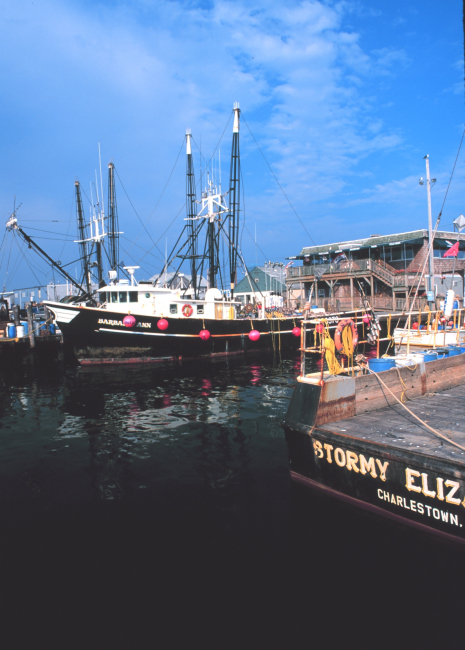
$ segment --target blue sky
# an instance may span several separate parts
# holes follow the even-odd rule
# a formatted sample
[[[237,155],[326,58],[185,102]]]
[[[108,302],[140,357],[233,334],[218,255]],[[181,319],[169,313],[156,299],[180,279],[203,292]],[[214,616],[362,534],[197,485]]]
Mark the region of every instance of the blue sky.
[[[79,179],[88,196],[98,163],[99,141],[106,184],[106,164],[112,159],[133,207],[118,180],[117,193],[124,263],[137,263],[143,255],[139,280],[159,271],[167,237],[168,250],[184,225],[185,163],[183,151],[170,177],[188,127],[206,159],[216,147],[229,120],[234,101],[239,101],[245,122],[241,124],[241,148],[247,230],[243,233],[242,246],[246,262],[281,261],[308,245],[427,227],[426,190],[417,183],[425,173],[424,155],[429,153],[432,176],[438,179],[433,191],[433,218],[439,212],[464,128],[462,1],[389,2],[382,0],[277,2],[270,0],[191,2],[137,0],[104,2],[77,0],[3,0],[0,21],[0,105],[2,153],[0,160],[0,204],[5,223],[17,197],[19,223],[52,255],[64,263],[76,259],[74,181]],[[4,255],[0,254],[0,282],[9,289],[49,281],[51,272],[29,253],[34,272],[26,265],[9,234]],[[444,210],[441,228],[452,229],[452,221],[465,210],[465,150],[464,146]],[[224,187],[228,175],[232,125],[230,121],[220,146]],[[304,226],[304,230],[258,150],[248,126]],[[160,251],[145,254],[157,240]],[[259,251],[252,241],[256,226]]]

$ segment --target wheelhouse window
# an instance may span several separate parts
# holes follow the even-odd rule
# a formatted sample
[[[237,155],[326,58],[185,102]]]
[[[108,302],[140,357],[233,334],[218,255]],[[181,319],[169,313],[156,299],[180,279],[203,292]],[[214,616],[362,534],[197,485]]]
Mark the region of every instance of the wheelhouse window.
[[[196,313],[200,315],[203,315],[204,313],[204,305],[197,305],[196,308]]]
[[[111,292],[111,302],[113,303],[117,303],[118,301],[118,293],[116,292]]]
[[[99,298],[101,303],[105,303],[106,301],[106,292],[100,292],[99,296],[101,297]]]
[[[127,292],[119,292],[119,302],[122,303],[127,303]]]
[[[178,312],[178,305],[176,304],[170,304],[170,314],[177,314]]]
[[[138,301],[138,292],[136,291],[131,291],[133,292],[129,292],[129,302],[132,303],[137,303]]]

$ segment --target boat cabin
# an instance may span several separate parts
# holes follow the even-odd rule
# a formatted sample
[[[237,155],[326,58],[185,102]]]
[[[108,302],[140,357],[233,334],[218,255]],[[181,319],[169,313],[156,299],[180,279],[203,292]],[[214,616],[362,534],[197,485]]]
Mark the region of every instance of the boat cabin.
[[[236,301],[228,300],[219,289],[213,288],[207,290],[203,299],[196,300],[185,294],[180,290],[156,287],[151,283],[141,283],[137,285],[132,285],[125,279],[103,287],[99,291],[99,307],[124,314],[130,313],[168,318],[188,318],[193,317],[209,319],[230,320],[236,318],[236,308],[241,305]]]

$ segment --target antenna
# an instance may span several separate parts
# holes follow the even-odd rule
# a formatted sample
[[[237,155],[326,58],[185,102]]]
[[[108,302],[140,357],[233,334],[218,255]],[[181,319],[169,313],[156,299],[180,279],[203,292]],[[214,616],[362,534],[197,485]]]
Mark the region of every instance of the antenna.
[[[104,210],[103,185],[102,177],[101,160],[100,146],[100,142],[98,142],[99,158],[100,178],[101,187],[102,205],[102,215],[104,214]]]

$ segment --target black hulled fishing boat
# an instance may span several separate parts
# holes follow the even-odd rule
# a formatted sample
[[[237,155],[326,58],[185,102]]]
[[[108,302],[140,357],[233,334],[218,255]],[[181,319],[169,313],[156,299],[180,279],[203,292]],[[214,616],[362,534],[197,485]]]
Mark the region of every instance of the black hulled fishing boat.
[[[98,294],[93,296],[93,302],[81,297],[67,303],[46,302],[64,336],[65,344],[83,364],[137,361],[152,361],[241,353],[249,350],[298,348],[301,333],[296,318],[284,317],[281,313],[266,314],[264,298],[256,290],[239,248],[240,219],[241,207],[239,136],[240,108],[235,103],[229,188],[226,193],[210,179],[200,198],[197,202],[190,130],[186,134],[187,174],[187,222],[161,273],[154,281],[136,283],[134,272],[138,267],[119,267],[117,244],[118,225],[112,168],[110,164],[109,184],[108,217],[104,219],[103,210],[93,217],[89,238],[83,219],[79,183],[75,184],[82,261],[84,265],[82,289],[87,299],[91,294],[91,266],[98,268]],[[240,318],[241,303],[235,298],[234,292],[239,267],[249,279],[255,305],[245,307],[256,312]],[[102,249],[105,236],[109,240],[110,280],[105,282],[102,267]],[[223,244],[227,251],[227,259],[222,261],[220,253]],[[190,276],[181,273],[183,264],[189,267]],[[179,282],[179,277],[188,277],[188,282]],[[97,261],[90,263],[91,254],[95,255]],[[177,265],[176,272],[167,273]],[[208,282],[201,282],[205,274]]]

